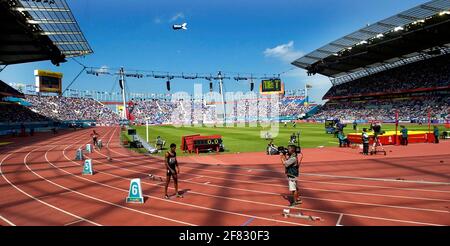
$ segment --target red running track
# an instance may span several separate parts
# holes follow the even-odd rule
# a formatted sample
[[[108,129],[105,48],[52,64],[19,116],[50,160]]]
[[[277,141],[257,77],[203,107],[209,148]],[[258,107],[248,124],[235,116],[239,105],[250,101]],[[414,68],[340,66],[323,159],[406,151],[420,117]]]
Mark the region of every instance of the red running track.
[[[303,204],[290,211],[320,217],[323,221],[312,221],[295,218],[283,218],[282,211],[289,204],[286,178],[278,156],[267,156],[262,153],[253,153],[180,157],[180,189],[184,194],[184,198],[163,199],[163,181],[148,178],[149,172],[157,177],[165,177],[165,167],[160,158],[145,156],[121,147],[119,141],[119,128],[102,127],[97,129],[106,147],[88,155],[93,161],[95,174],[91,176],[81,176],[82,162],[73,160],[77,149],[89,142],[91,129],[63,132],[57,135],[38,133],[34,137],[1,139],[15,143],[0,148],[0,225],[69,225],[73,226],[130,225],[172,225],[176,226],[191,225],[276,225],[287,226],[310,225],[326,226],[379,225],[404,225],[409,226],[432,225],[450,225],[450,142],[445,141],[440,144],[418,144],[407,146],[387,146],[388,156],[361,156],[356,149],[344,148],[328,148],[304,149],[304,158],[301,168],[300,186]],[[125,204],[130,180],[134,178],[141,178],[145,204]],[[106,159],[109,154],[114,159],[110,162]]]

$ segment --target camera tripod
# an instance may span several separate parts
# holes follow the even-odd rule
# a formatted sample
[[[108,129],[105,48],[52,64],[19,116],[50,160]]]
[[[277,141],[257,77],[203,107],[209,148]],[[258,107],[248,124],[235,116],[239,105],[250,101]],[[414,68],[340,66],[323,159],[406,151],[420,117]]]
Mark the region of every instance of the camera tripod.
[[[371,151],[370,150],[370,155],[376,155],[378,153],[384,153],[385,156],[386,154],[386,152],[381,142],[378,137],[379,136],[375,136],[374,139],[373,145]],[[380,147],[381,149],[381,150],[379,149]]]

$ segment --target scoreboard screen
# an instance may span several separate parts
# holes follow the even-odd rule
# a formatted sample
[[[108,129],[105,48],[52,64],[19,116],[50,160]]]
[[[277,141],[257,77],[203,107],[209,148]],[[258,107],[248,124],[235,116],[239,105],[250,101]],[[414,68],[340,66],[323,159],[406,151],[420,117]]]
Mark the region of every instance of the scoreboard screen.
[[[269,80],[262,80],[260,88],[260,92],[263,94],[283,94],[284,92],[284,86],[280,79],[271,79]]]
[[[41,70],[35,70],[36,82],[36,92],[45,92],[56,93],[61,94],[62,90],[62,77],[63,77],[62,73],[53,72]]]
[[[40,79],[40,83],[41,87],[50,89],[55,90],[55,89],[59,89],[59,84],[60,80],[59,78],[51,77],[41,77]]]
[[[194,140],[194,145],[198,146],[202,145],[213,146],[220,144],[222,141],[222,139],[220,138],[210,138],[208,139],[202,139]]]
[[[214,150],[218,152],[225,150],[223,149],[222,140],[222,136],[220,135],[201,136],[200,134],[196,134],[194,135],[182,136],[181,145],[181,150],[184,151],[188,151],[189,153],[196,152],[197,154],[202,151],[209,151]]]

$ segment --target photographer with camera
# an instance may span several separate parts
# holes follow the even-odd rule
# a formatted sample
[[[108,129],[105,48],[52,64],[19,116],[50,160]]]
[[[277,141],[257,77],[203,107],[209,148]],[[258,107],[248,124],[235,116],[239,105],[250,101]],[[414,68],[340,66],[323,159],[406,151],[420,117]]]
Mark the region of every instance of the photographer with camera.
[[[301,200],[299,196],[299,190],[298,192],[297,182],[299,174],[299,162],[297,154],[297,146],[293,145],[289,145],[287,149],[287,151],[280,151],[280,153],[281,161],[285,168],[285,172],[287,176],[288,180],[289,187],[289,191],[292,192],[293,200],[290,205],[291,206],[295,206],[299,204],[301,204]]]
[[[377,122],[375,122],[375,123],[371,125],[371,129],[372,129],[374,134],[373,139],[373,144],[372,149],[370,154],[376,154],[380,152],[384,153],[384,155],[386,155],[386,151],[385,151],[381,142],[379,136],[384,134],[385,132],[381,130],[381,123]],[[381,148],[381,150],[377,149],[380,148]]]

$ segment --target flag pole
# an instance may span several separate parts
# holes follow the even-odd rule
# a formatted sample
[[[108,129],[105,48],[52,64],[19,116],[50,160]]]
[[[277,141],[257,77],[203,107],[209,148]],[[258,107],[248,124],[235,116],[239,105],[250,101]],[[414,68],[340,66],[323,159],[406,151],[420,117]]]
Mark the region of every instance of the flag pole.
[[[398,133],[399,117],[399,112],[397,108],[395,115],[395,145],[398,145],[398,136],[397,131]]]

